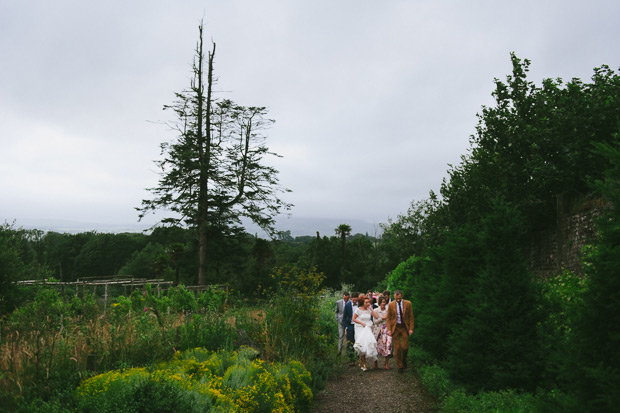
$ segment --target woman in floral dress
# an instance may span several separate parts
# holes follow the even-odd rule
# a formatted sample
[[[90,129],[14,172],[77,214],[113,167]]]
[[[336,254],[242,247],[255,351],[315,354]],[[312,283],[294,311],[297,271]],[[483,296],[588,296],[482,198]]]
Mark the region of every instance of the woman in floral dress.
[[[387,298],[382,296],[378,298],[379,303],[379,307],[374,311],[380,316],[373,320],[373,330],[377,343],[377,350],[378,354],[384,357],[385,365],[385,369],[389,371],[388,358],[390,357],[392,349],[392,337],[387,334],[387,328],[386,321],[388,308],[387,307]],[[375,360],[375,367],[377,367],[377,363]]]

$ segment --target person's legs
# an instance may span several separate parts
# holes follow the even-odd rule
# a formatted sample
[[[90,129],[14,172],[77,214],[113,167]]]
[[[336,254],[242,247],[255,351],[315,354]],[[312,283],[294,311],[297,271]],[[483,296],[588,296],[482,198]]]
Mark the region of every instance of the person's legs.
[[[354,366],[355,364],[356,355],[354,350],[353,347],[355,341],[354,336],[354,328],[353,326],[346,328],[346,344],[348,356],[350,363],[351,366]]]
[[[406,356],[406,352],[408,348],[408,337],[406,329],[404,326],[398,325],[395,329],[393,336],[393,341],[394,355],[396,359],[399,371],[404,368],[404,357]]]
[[[403,368],[407,369],[407,361],[409,345],[408,341],[409,339],[409,335],[406,329],[407,328],[403,328],[403,333],[401,341],[401,345],[402,353],[401,351],[402,362]]]
[[[346,334],[344,326],[340,323],[338,325],[339,338],[338,341],[338,354],[343,355],[345,354],[346,340]]]

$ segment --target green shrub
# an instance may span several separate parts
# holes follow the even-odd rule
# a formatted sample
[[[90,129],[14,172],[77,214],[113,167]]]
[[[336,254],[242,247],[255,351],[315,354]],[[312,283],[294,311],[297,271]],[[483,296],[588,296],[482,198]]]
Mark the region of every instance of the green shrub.
[[[171,362],[161,363],[150,369],[139,368],[105,373],[84,381],[76,391],[76,403],[81,411],[92,412],[133,411],[139,412],[148,411],[174,412],[223,411],[271,412],[278,411],[307,411],[313,398],[310,388],[310,374],[299,362],[285,364],[265,362],[259,359],[250,360],[258,354],[254,349],[244,348],[237,353],[225,352],[209,353],[202,349],[196,349],[183,353],[177,353]]]
[[[204,314],[193,314],[184,318],[184,323],[177,327],[175,340],[177,349],[181,350],[185,350],[197,347],[203,347],[209,350],[232,349],[236,334],[233,329],[221,315],[209,312]]]
[[[198,301],[194,292],[188,290],[182,285],[169,289],[166,295],[169,300],[166,304],[170,306],[172,311],[179,312],[196,312],[199,307]],[[166,307],[162,305],[159,309],[161,311],[167,311]]]
[[[513,390],[493,392],[483,392],[476,395],[467,395],[464,390],[460,389],[451,393],[441,404],[441,411],[448,413],[465,413],[469,412],[474,413],[493,413],[497,412],[508,413],[526,413],[538,411],[537,407],[536,400],[531,394],[527,393],[520,394]]]
[[[228,292],[225,290],[210,287],[205,291],[198,296],[197,299],[198,307],[203,311],[221,311],[224,307],[227,301],[228,297]]]
[[[447,371],[438,365],[433,364],[431,365],[423,365],[418,367],[417,370],[421,377],[422,383],[426,390],[432,395],[440,400],[447,398],[456,388],[455,384],[451,380]]]

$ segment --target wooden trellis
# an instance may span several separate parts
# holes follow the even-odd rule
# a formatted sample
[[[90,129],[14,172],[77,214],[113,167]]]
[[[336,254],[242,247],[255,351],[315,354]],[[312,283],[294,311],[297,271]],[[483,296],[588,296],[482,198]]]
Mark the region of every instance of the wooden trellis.
[[[48,286],[61,289],[63,293],[67,289],[74,289],[76,298],[80,296],[80,288],[83,300],[87,291],[92,291],[93,295],[97,296],[97,291],[99,287],[103,287],[103,297],[105,307],[110,297],[109,291],[111,287],[122,287],[124,295],[138,288],[145,288],[148,283],[154,288],[159,297],[162,291],[172,286],[175,282],[162,279],[156,279],[138,278],[123,276],[113,276],[104,278],[100,277],[79,277],[77,281],[69,282],[42,280],[26,280],[17,282],[18,285],[27,286],[36,286],[34,285]]]

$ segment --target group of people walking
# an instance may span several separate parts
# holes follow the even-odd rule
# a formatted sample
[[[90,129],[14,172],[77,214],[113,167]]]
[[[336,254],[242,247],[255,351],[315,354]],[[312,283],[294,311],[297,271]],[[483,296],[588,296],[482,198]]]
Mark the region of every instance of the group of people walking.
[[[411,302],[403,299],[401,290],[394,290],[394,300],[390,299],[390,291],[384,291],[380,296],[369,291],[366,295],[357,293],[343,292],[342,299],[338,300],[335,307],[335,317],[338,323],[339,333],[338,350],[341,355],[347,354],[353,367],[357,361],[364,372],[368,369],[368,364],[372,363],[378,369],[378,356],[384,357],[384,369],[389,370],[389,358],[393,356],[396,360],[399,374],[403,372],[407,365],[408,338],[413,333],[414,321]]]

